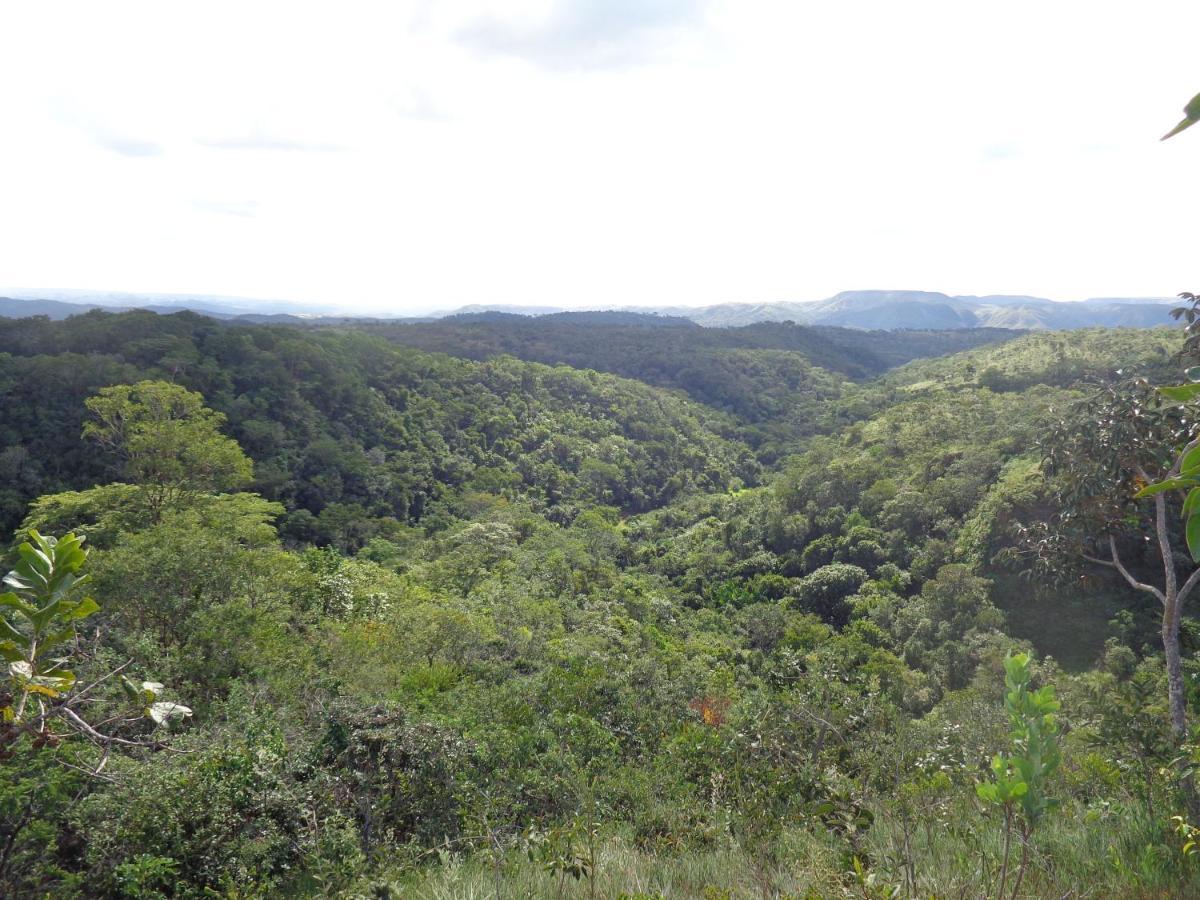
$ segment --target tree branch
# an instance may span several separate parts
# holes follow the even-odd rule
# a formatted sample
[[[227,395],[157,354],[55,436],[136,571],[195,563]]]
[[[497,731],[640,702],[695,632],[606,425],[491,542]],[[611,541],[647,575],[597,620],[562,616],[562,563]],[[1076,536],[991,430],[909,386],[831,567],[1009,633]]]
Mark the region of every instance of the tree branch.
[[[1166,597],[1162,591],[1151,585],[1140,582],[1126,569],[1120,559],[1114,536],[1109,535],[1109,546],[1111,554],[1111,560],[1106,560],[1085,554],[1081,554],[1085,560],[1116,569],[1120,573],[1130,586],[1137,590],[1149,593],[1155,596],[1162,604],[1166,605]]]
[[[159,742],[140,742],[103,734],[97,731],[67,706],[59,706],[56,711],[68,719],[77,728],[93,740],[102,745],[106,745],[110,743],[115,743],[127,746],[143,748],[155,748],[159,746]]]

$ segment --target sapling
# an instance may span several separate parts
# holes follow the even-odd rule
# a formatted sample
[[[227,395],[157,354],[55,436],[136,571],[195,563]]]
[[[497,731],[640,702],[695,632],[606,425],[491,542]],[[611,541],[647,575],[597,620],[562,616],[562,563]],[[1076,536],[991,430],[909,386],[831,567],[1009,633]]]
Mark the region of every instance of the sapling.
[[[1003,847],[998,896],[1005,897],[1010,861],[1011,843],[1014,827],[1018,827],[1022,846],[1020,862],[1011,895],[1015,897],[1019,891],[1027,867],[1030,839],[1041,818],[1058,803],[1047,794],[1047,783],[1061,761],[1055,714],[1060,706],[1050,685],[1031,691],[1030,657],[1026,654],[1015,654],[1005,658],[1006,682],[1005,706],[1010,720],[1010,752],[996,754],[991,763],[992,781],[976,784],[977,795],[984,801],[1001,808],[1004,818]]]

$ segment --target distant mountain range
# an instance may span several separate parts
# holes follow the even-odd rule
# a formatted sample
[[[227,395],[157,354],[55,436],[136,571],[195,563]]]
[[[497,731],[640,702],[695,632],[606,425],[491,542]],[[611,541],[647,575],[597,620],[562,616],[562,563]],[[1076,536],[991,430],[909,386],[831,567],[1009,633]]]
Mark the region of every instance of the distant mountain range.
[[[1027,296],[952,296],[937,292],[865,290],[842,292],[830,298],[811,302],[731,303],[700,307],[667,306],[610,308],[607,313],[681,317],[707,327],[732,327],[774,321],[864,329],[936,329],[995,328],[1041,330],[1063,330],[1099,326],[1150,327],[1173,324],[1167,311],[1179,302],[1172,298],[1095,298],[1072,303]],[[573,312],[565,307],[476,304],[419,318],[381,314],[359,316],[336,312],[332,307],[309,307],[285,301],[262,301],[227,297],[52,290],[8,292],[19,296],[0,296],[0,317],[44,315],[56,320],[98,308],[114,311],[139,308],[167,314],[186,309],[216,318],[246,322],[327,323],[357,319],[400,321],[426,321],[458,315],[508,314],[534,316]]]
[[[952,296],[936,292],[867,290],[843,292],[822,301],[755,304],[724,304],[699,308],[667,307],[641,311],[686,317],[706,327],[729,327],[765,321],[793,321],[798,324],[835,326],[866,329],[951,329],[985,327],[1039,330],[1059,330],[1098,326],[1150,327],[1170,324],[1169,309],[1180,302],[1172,298],[1098,298],[1077,302],[1064,302],[1026,296]]]

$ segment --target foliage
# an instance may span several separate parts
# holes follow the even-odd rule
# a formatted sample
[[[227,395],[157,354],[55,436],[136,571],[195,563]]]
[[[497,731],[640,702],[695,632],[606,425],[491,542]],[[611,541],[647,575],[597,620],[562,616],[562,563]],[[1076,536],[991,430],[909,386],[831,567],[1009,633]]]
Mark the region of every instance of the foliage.
[[[19,563],[3,580],[3,584],[13,590],[0,595],[0,639],[0,653],[8,663],[8,704],[0,709],[6,733],[0,747],[10,744],[28,724],[26,712],[30,699],[44,698],[53,701],[70,692],[76,681],[76,675],[65,667],[61,649],[76,637],[76,623],[98,611],[99,605],[90,597],[76,597],[77,589],[88,582],[88,576],[78,574],[86,559],[81,539],[70,533],[60,540],[31,531],[30,540],[18,545]],[[42,709],[40,719],[45,717],[44,704]]]
[[[202,396],[171,383],[144,381],[134,385],[117,385],[102,389],[99,394],[85,402],[92,417],[85,425],[82,433],[122,459],[123,474],[140,488],[153,520],[157,524],[164,509],[174,507],[199,494],[224,491],[247,483],[252,477],[252,465],[235,441],[219,434],[226,417],[204,407]]]
[[[1061,763],[1061,755],[1057,739],[1058,728],[1055,715],[1060,706],[1050,685],[1031,691],[1030,684],[1032,676],[1029,657],[1023,653],[1005,658],[1005,706],[1010,722],[1011,753],[997,753],[991,763],[992,781],[977,784],[976,791],[981,800],[1002,808],[1004,816],[1004,848],[997,896],[1005,897],[1009,860],[1009,842],[1014,816],[1019,814],[1021,822],[1022,857],[1011,895],[1017,897],[1026,870],[1030,837],[1046,812],[1056,807],[1059,801],[1048,796],[1048,781]]]
[[[133,314],[0,324],[0,473],[14,473],[1,507],[20,543],[47,534],[87,535],[87,588],[100,604],[49,657],[67,656],[77,685],[57,698],[34,693],[25,710],[71,708],[96,734],[53,726],[54,741],[22,736],[0,767],[0,893],[15,896],[966,896],[998,883],[1006,833],[993,824],[1006,810],[975,793],[981,765],[1004,742],[1001,770],[1011,829],[1028,863],[1010,862],[1005,894],[1111,896],[1195,893],[1200,876],[1169,816],[1183,807],[1164,686],[1170,679],[1153,610],[1108,566],[1027,579],[1024,531],[1060,512],[1073,473],[1043,465],[1042,441],[1049,434],[1085,440],[1088,409],[1065,415],[1105,383],[1164,370],[1179,332],[1085,332],[1020,337],[852,385],[833,373],[958,346],[956,335],[812,334],[788,327],[719,333],[618,321],[610,333],[565,320],[528,330],[447,324],[446,335],[480,337],[476,360],[438,356],[347,329],[226,326],[194,316]],[[155,511],[79,440],[88,400],[102,388],[170,378],[193,396],[190,409],[255,460],[253,484],[197,480]],[[1154,532],[1128,481],[1113,499],[1122,557],[1143,578],[1156,572],[1137,542]],[[508,340],[521,355],[577,353],[645,382],[500,356]],[[1195,632],[1183,616],[1179,650],[1186,685],[1197,671]],[[26,410],[32,376],[64,387],[37,395],[47,425]],[[1181,414],[1162,403],[1147,415],[1182,431]],[[1114,467],[1078,470],[1110,492]],[[193,715],[179,718],[162,683],[174,685]],[[33,626],[9,609],[5,618],[25,636]],[[1094,427],[1115,445],[1123,422]],[[1173,459],[1147,439],[1146,462]]]

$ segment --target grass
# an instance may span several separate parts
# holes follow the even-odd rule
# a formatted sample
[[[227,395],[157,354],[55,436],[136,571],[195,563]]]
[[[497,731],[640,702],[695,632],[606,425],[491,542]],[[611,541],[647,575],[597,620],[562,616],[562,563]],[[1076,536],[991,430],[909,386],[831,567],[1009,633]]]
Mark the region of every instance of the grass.
[[[980,898],[994,895],[1000,852],[1000,826],[995,817],[986,818],[966,796],[908,826],[893,810],[882,810],[857,851],[864,869],[856,874],[849,845],[824,829],[784,831],[763,854],[752,853],[731,838],[723,845],[664,853],[641,850],[625,833],[609,833],[599,845],[593,880],[550,872],[513,848],[497,858],[483,851],[468,855],[444,854],[438,862],[415,869],[389,871],[346,892],[341,896],[438,900],[561,898],[565,900],[684,898],[731,900],[738,898],[870,898],[899,897]],[[1200,862],[1182,856],[1169,826],[1169,814],[1152,821],[1134,800],[1127,805],[1069,803],[1047,818],[1033,840],[1021,898],[1179,898],[1200,896]]]

